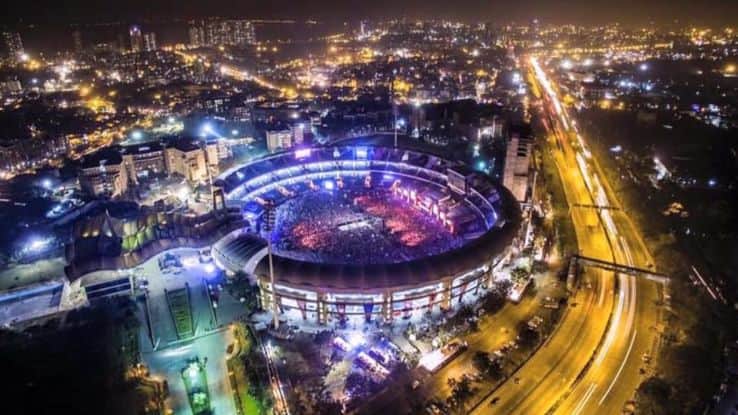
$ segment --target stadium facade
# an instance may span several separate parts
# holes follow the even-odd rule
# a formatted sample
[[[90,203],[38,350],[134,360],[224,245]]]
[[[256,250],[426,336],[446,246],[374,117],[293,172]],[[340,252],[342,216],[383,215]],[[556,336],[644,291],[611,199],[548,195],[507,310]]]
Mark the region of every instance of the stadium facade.
[[[469,171],[464,165],[430,153],[407,149],[372,146],[327,146],[274,154],[227,171],[216,179],[217,193],[228,207],[241,209],[246,226],[229,234],[213,245],[212,252],[217,265],[230,273],[245,272],[259,285],[262,308],[271,310],[275,300],[281,313],[290,320],[310,320],[324,325],[338,321],[390,322],[436,310],[447,310],[473,298],[490,286],[496,270],[505,260],[520,228],[520,209],[510,192],[486,176]],[[360,254],[355,260],[323,259],[319,254],[302,256],[276,247],[273,257],[275,284],[270,283],[266,237],[276,243],[274,232],[265,232],[267,212],[307,192],[350,192],[360,194],[363,190],[379,192],[393,200],[386,203],[401,204],[423,215],[424,220],[458,242],[445,249],[442,238],[422,256],[424,246],[413,247],[414,256],[388,255],[386,260],[363,261]],[[340,230],[371,226],[376,222],[352,219],[351,223],[328,229],[329,237],[341,238]],[[369,252],[379,247],[367,240],[365,249]],[[392,236],[395,230],[381,229],[380,233]]]

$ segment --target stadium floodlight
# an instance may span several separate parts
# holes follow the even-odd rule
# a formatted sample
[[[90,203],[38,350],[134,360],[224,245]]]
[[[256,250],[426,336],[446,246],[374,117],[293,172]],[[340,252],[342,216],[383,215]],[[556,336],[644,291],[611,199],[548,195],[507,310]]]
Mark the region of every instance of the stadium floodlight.
[[[205,137],[213,135],[216,135],[214,128],[211,123],[207,122],[208,123],[203,124],[201,128],[201,134]]]
[[[143,138],[143,133],[139,130],[134,130],[131,134],[131,138],[135,140],[139,140]]]
[[[311,149],[309,148],[305,148],[303,149],[299,149],[295,151],[295,158],[297,159],[301,159],[309,157],[311,154]]]
[[[33,238],[27,243],[26,249],[31,252],[39,252],[45,249],[50,243],[51,239],[47,238]]]
[[[204,269],[208,274],[212,274],[216,270],[215,266],[211,263],[208,263],[204,265]]]

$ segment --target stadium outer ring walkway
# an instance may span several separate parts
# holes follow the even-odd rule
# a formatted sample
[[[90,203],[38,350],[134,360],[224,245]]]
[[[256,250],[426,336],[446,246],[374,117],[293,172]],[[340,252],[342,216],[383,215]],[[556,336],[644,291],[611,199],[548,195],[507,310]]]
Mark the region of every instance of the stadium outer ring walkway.
[[[290,321],[308,320],[322,324],[338,321],[380,321],[388,323],[399,318],[408,318],[438,309],[448,310],[477,295],[488,287],[496,271],[509,256],[511,247],[520,230],[521,218],[519,205],[507,189],[483,176],[487,186],[491,184],[498,197],[494,208],[499,219],[487,232],[456,249],[434,255],[397,263],[357,265],[351,264],[332,264],[303,261],[273,254],[276,291],[275,295],[268,274],[266,241],[252,230],[242,229],[230,233],[212,246],[212,254],[217,265],[230,273],[245,272],[259,285],[261,306],[265,309],[272,309],[275,297],[281,314]],[[237,199],[248,193],[243,190],[243,183],[249,183],[250,177],[242,172],[249,166],[262,161],[294,156],[292,151],[267,157],[229,171],[219,176],[216,185],[223,189],[228,205],[242,203]],[[372,160],[359,166],[357,170],[379,173],[394,162]],[[224,179],[238,175],[238,186],[224,184]],[[341,168],[320,172],[331,175],[347,173]],[[458,164],[425,154],[448,164],[449,168],[459,167]],[[423,153],[413,150],[393,149],[388,151],[410,152],[416,155]],[[438,175],[447,181],[446,174]]]

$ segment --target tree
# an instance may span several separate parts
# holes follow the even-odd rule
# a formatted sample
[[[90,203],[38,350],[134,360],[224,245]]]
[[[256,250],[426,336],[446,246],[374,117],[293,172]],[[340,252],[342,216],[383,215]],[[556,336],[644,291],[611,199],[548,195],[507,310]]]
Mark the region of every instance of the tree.
[[[658,377],[651,377],[642,382],[636,392],[636,398],[638,413],[646,415],[665,415],[675,413],[672,398],[672,386],[664,380]]]
[[[464,304],[457,310],[455,314],[448,319],[446,324],[449,330],[455,327],[461,326],[468,322],[468,320],[475,315],[473,308],[467,304]]]
[[[495,283],[494,286],[493,290],[498,293],[503,297],[507,297],[510,293],[512,289],[512,282],[509,280],[502,280]]]
[[[540,336],[538,332],[527,325],[528,324],[523,323],[520,328],[518,337],[519,343],[522,347],[531,347],[535,345],[539,339]]]
[[[501,377],[502,373],[502,367],[501,362],[497,359],[492,359],[489,353],[479,351],[475,353],[472,359],[472,364],[479,373],[487,378],[494,379]]]
[[[240,299],[243,299],[243,306],[250,312],[257,310],[259,306],[259,290],[257,285],[251,282],[246,274],[241,271],[234,276],[230,285],[230,291],[233,296]]]
[[[489,313],[494,313],[500,310],[504,306],[505,302],[505,297],[499,291],[495,290],[491,290],[484,294],[481,300],[481,303],[484,309]]]
[[[451,395],[449,401],[450,405],[458,410],[463,412],[465,405],[473,395],[475,391],[471,386],[471,380],[467,377],[463,377],[458,380],[450,377],[448,381],[449,385],[452,389]]]

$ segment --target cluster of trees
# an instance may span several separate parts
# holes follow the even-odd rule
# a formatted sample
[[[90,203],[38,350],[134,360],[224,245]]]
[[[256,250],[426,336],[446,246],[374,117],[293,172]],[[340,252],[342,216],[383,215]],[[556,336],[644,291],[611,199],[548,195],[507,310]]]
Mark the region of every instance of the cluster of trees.
[[[640,385],[636,398],[638,408],[642,413],[656,415],[678,413],[702,413],[707,403],[716,392],[723,374],[721,369],[724,365],[721,344],[724,340],[724,333],[721,327],[729,323],[717,317],[728,318],[729,312],[715,313],[715,305],[708,302],[703,295],[688,295],[687,291],[694,291],[695,287],[680,281],[673,281],[670,285],[673,292],[672,309],[680,310],[680,314],[672,313],[667,314],[667,328],[663,336],[663,343],[658,360],[658,372]]]
[[[475,368],[480,374],[489,379],[496,380],[504,376],[503,363],[500,358],[494,358],[488,353],[480,351],[475,353],[472,359],[472,363]]]
[[[352,399],[361,399],[371,395],[377,392],[382,388],[381,384],[375,381],[370,377],[364,375],[358,372],[354,371],[347,376],[345,383],[345,390],[351,395]]]
[[[509,295],[512,285],[511,281],[500,281],[488,290],[481,299],[481,303],[486,312],[490,313],[494,313],[500,310],[505,304],[508,295]]]
[[[473,388],[471,378],[464,376],[458,379],[452,378],[447,379],[448,384],[451,389],[451,394],[447,401],[452,410],[458,413],[466,413],[465,407],[476,392],[476,388]]]
[[[261,403],[261,408],[267,410],[273,406],[271,391],[269,387],[270,383],[267,377],[268,370],[265,356],[260,352],[258,348],[253,346],[254,343],[252,338],[252,346],[247,348],[241,355],[241,360],[249,385],[249,393],[253,398]]]

